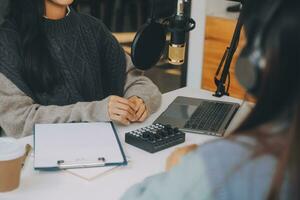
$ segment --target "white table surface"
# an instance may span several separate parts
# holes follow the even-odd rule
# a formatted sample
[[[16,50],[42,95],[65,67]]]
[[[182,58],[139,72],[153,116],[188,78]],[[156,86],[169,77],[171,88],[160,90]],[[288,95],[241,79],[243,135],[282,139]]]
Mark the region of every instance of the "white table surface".
[[[123,145],[126,155],[130,157],[130,163],[128,166],[114,170],[109,173],[99,177],[91,181],[86,181],[63,171],[49,172],[41,172],[33,169],[33,156],[29,157],[22,171],[21,183],[19,188],[11,192],[5,193],[0,193],[0,200],[51,200],[56,199],[63,200],[67,199],[78,200],[92,200],[97,199],[112,200],[119,199],[126,190],[131,186],[141,181],[147,177],[164,171],[165,163],[166,159],[176,147],[182,146],[194,143],[200,144],[209,140],[216,139],[216,137],[189,133],[186,134],[186,142],[182,144],[162,151],[154,154],[148,153],[125,143],[125,132],[149,125],[158,117],[177,96],[185,96],[208,99],[213,99],[241,103],[240,100],[229,97],[216,98],[209,92],[202,90],[198,90],[187,88],[184,88],[164,94],[161,107],[159,111],[148,118],[146,122],[139,124],[133,124],[127,127],[121,126],[117,127],[121,141]],[[247,104],[243,104],[230,125],[228,131],[232,130],[245,115],[249,112],[250,106]],[[23,144],[29,143],[32,144],[32,136],[20,139]]]

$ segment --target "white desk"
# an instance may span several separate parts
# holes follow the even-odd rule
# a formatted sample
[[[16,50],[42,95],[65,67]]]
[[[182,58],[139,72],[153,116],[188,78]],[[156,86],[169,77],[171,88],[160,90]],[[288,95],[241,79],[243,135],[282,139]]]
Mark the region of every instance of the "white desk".
[[[129,166],[115,170],[110,173],[103,176],[99,177],[92,181],[86,181],[63,171],[55,172],[41,172],[33,170],[33,158],[29,157],[22,172],[21,184],[18,189],[8,193],[0,193],[0,199],[11,200],[51,200],[56,199],[63,200],[67,199],[78,200],[112,200],[119,199],[126,190],[132,185],[141,181],[148,176],[164,171],[165,161],[168,156],[176,147],[171,148],[154,154],[150,154],[125,143],[125,139],[124,133],[150,124],[157,118],[162,111],[166,109],[169,104],[178,96],[186,96],[210,99],[215,99],[209,92],[191,89],[187,88],[183,88],[163,95],[162,105],[159,111],[150,117],[145,123],[139,124],[134,124],[128,127],[118,126],[119,135],[125,150],[126,155],[130,157],[131,162]],[[216,139],[216,137],[200,135],[188,133],[186,136],[186,142],[179,146],[195,143],[202,143],[212,139]],[[239,111],[229,127],[231,129],[236,126],[237,122],[243,118],[250,108],[246,103]],[[222,100],[236,102],[242,101],[229,97],[224,97],[216,100]],[[32,136],[20,140],[23,142],[32,144]]]

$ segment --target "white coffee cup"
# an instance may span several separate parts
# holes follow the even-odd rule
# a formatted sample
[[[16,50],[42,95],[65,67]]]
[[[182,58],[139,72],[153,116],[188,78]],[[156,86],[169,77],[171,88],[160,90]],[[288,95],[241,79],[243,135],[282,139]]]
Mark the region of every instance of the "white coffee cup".
[[[0,138],[0,192],[7,192],[15,189],[19,187],[20,181],[20,175],[23,162],[25,158],[25,149],[24,145],[22,145],[15,139],[11,138],[7,138],[3,137],[5,138]]]

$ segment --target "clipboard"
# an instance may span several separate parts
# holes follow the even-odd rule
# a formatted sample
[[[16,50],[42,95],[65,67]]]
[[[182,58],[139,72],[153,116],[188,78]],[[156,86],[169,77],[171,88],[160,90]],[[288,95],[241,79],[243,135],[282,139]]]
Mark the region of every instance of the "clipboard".
[[[127,160],[115,127],[112,122],[97,122],[95,123],[74,123],[52,124],[36,124],[34,127],[34,169],[49,171],[66,169],[87,168],[95,167],[116,166],[127,165]]]

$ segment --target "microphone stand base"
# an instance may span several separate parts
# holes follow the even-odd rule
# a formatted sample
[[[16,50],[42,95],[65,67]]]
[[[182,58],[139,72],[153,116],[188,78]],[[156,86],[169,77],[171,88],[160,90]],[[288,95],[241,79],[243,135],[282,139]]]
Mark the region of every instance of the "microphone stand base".
[[[220,84],[219,84],[215,93],[215,94],[212,95],[216,97],[221,97],[225,95],[228,96],[229,96],[229,93],[225,91],[225,86]]]

